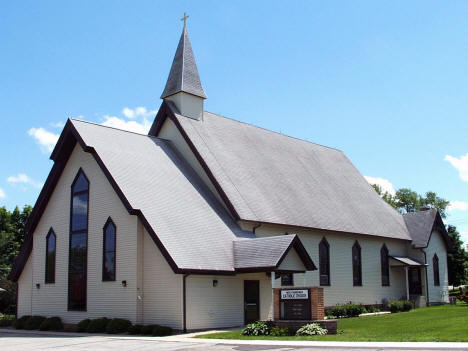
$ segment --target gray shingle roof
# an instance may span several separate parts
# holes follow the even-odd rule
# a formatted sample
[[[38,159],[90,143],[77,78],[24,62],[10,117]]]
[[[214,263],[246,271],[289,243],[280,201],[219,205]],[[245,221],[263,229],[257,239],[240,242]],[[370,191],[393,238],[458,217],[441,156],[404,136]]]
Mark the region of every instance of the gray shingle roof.
[[[211,113],[204,112],[204,121],[197,121],[176,114],[176,118],[213,174],[241,219],[247,220],[314,228],[410,240],[408,231],[401,215],[378,196],[375,191],[341,151],[283,135]]]
[[[183,91],[206,99],[207,97],[202,87],[195,60],[186,28],[184,27],[175,55],[172,65],[165,88],[161,96],[162,99],[179,92]]]
[[[172,258],[180,269],[199,269],[229,271],[234,271],[233,240],[242,237],[253,237],[252,233],[243,232],[206,187],[191,168],[183,160],[169,141],[76,120],[70,120],[87,146],[94,149],[127,199],[133,209],[140,210]]]
[[[411,237],[412,237],[412,245],[416,248],[425,248],[428,244],[433,230],[437,229],[442,236],[448,247],[451,245],[451,240],[449,237],[442,219],[436,207],[428,210],[408,213],[404,214],[403,217]]]

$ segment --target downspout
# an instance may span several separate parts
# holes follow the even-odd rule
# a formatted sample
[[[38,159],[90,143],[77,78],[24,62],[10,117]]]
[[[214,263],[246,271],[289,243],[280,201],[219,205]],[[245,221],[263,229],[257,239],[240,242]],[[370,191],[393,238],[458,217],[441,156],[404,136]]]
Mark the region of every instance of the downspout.
[[[185,333],[187,332],[186,323],[186,284],[186,278],[191,274],[184,274],[183,277],[183,332]]]
[[[427,269],[427,258],[426,253],[424,249],[420,249],[422,253],[423,251],[424,257],[425,269],[426,285],[426,298],[427,296],[426,306],[429,306],[429,286],[428,276]]]

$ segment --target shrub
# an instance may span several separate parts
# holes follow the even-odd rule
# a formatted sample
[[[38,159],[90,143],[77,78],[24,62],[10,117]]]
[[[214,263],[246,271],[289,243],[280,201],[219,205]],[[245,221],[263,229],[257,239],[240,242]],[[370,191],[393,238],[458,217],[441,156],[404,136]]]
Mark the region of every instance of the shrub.
[[[410,311],[413,307],[413,305],[411,301],[405,300],[403,301],[402,302],[402,310],[403,312]]]
[[[363,313],[367,313],[367,311],[365,307],[361,304],[350,304],[352,303],[345,305],[346,317],[357,317],[361,314]]]
[[[38,330],[41,324],[46,318],[42,316],[32,316],[25,322],[24,327],[24,329],[29,330]]]
[[[366,308],[361,304],[354,304],[350,303],[343,305],[337,304],[327,311],[327,315],[329,316],[333,316],[337,318],[350,317],[355,317],[359,316],[359,314],[367,312]]]
[[[132,335],[144,334],[143,333],[142,331],[143,327],[142,325],[131,325],[128,329],[128,333]]]
[[[269,335],[274,325],[271,321],[256,321],[258,322],[251,323],[246,326],[247,327],[242,330],[242,335],[253,336],[265,335]]]
[[[49,317],[51,318],[47,318],[39,325],[39,330],[44,331],[50,330],[54,331],[58,331],[63,329],[63,324],[60,318],[61,317]]]
[[[7,327],[12,326],[15,320],[15,318],[10,316],[5,316],[1,318],[0,319],[0,327]]]
[[[102,317],[103,318],[91,319],[88,326],[86,330],[89,333],[104,333],[110,320],[108,318]]]
[[[366,308],[368,313],[373,313],[380,312],[380,309],[375,307],[376,306],[369,305],[371,306],[369,306]]]
[[[172,328],[165,326],[158,325],[154,325],[152,331],[152,335],[155,336],[167,336],[172,334]]]
[[[455,290],[450,290],[449,292],[449,296],[457,296],[457,298],[460,294],[460,290],[458,289],[453,289]]]
[[[290,336],[295,335],[295,331],[292,329],[286,328],[282,328],[276,326],[271,329],[270,334],[272,336]]]
[[[152,334],[154,325],[146,325],[142,327],[141,333],[145,335],[148,335]]]
[[[303,326],[297,330],[296,335],[299,336],[322,335],[323,335],[327,334],[328,330],[324,328],[317,323],[312,323]]]
[[[388,303],[388,308],[391,312],[392,313],[402,312],[409,311],[413,308],[412,301],[402,300],[400,301],[392,301]]]
[[[86,332],[89,325],[91,321],[90,319],[85,319],[81,321],[77,324],[77,331],[82,333]]]
[[[13,324],[13,327],[16,329],[24,329],[25,325],[25,324],[30,317],[31,319],[31,316],[27,315],[28,316],[23,316],[20,318],[15,320]]]
[[[127,332],[130,326],[132,325],[130,321],[125,319],[117,318],[113,318],[115,319],[110,320],[106,327],[106,332],[110,334],[119,334]]]

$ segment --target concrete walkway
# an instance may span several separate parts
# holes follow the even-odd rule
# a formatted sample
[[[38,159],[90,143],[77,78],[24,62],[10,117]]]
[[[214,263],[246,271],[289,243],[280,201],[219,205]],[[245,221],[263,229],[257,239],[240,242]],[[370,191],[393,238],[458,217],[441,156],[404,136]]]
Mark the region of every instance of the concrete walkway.
[[[6,329],[0,329],[0,347],[1,351],[18,350],[107,350],[111,349],[118,350],[165,350],[170,351],[183,350],[202,351],[255,350],[325,350],[329,351],[336,350],[373,350],[377,351],[390,350],[468,350],[468,343],[426,342],[417,343],[413,342],[365,342],[299,341],[255,340],[200,339],[193,339],[194,336],[206,333],[212,333],[216,331],[168,336],[169,337],[155,337],[120,335],[75,333],[63,332],[47,332]]]

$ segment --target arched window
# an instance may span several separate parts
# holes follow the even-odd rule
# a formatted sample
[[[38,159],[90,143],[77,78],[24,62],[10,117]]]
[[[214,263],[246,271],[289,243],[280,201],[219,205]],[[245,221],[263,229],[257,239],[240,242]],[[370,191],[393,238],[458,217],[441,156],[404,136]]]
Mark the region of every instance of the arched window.
[[[111,218],[109,218],[104,226],[103,231],[103,258],[102,281],[115,281],[116,261],[116,227]]]
[[[55,279],[56,257],[56,236],[52,228],[51,228],[48,233],[46,237],[46,255],[45,278],[45,283],[55,283]]]
[[[381,261],[381,278],[382,286],[388,286],[390,285],[389,272],[389,261],[388,250],[385,244],[384,243],[380,251]]]
[[[319,263],[320,285],[323,286],[329,286],[330,284],[330,262],[329,245],[326,239],[327,238],[323,238],[320,243],[319,246]]]
[[[86,310],[87,282],[87,250],[88,228],[89,183],[88,179],[82,170],[80,169],[71,186],[71,205],[70,228],[69,260],[68,289],[68,310]]]
[[[362,275],[361,254],[361,248],[357,240],[353,245],[352,250],[352,258],[353,280],[353,286],[362,286]]]
[[[437,254],[434,254],[433,259],[433,270],[434,282],[434,286],[440,286],[439,266],[439,260]]]

